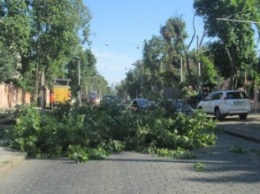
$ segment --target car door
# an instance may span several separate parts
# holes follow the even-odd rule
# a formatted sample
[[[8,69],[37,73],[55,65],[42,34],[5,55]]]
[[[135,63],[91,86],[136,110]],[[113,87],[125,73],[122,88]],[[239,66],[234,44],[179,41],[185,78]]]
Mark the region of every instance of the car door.
[[[220,100],[223,94],[222,92],[215,92],[212,94],[212,98],[209,104],[209,108],[208,106],[209,110],[208,109],[209,113],[214,114],[215,110],[215,107],[219,107],[220,103]]]
[[[212,99],[213,93],[209,93],[211,94],[207,94],[209,95],[205,98],[203,108],[204,112],[209,113],[210,113],[211,104],[212,102],[211,103]]]

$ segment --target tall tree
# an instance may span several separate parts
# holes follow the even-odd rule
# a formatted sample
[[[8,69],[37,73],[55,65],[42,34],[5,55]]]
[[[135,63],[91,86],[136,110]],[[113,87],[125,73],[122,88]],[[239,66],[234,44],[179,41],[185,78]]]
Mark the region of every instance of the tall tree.
[[[80,89],[81,85],[84,87],[83,90],[84,91],[88,90],[90,83],[94,80],[90,80],[95,76],[96,76],[97,72],[95,65],[96,63],[96,59],[92,53],[91,50],[87,49],[84,51],[81,47],[81,49],[78,53],[78,57],[73,58],[67,65],[66,67],[67,71],[66,76],[67,77],[71,79],[70,85],[72,89],[73,94],[76,95],[77,91]]]
[[[47,83],[51,82],[53,78],[60,77],[64,77],[66,73],[65,64],[78,54],[76,48],[83,43],[89,43],[88,39],[89,35],[89,24],[91,17],[90,13],[87,7],[84,5],[82,0],[4,0],[0,0],[0,36],[1,40],[6,47],[15,56],[20,56],[21,60],[21,66],[20,71],[22,75],[20,78],[20,85],[27,89],[34,89],[35,101],[37,98],[40,82],[40,78],[46,78]]]
[[[256,56],[254,44],[254,29],[257,29],[259,33],[260,25],[251,25],[253,24],[244,22],[245,21],[260,21],[259,0],[246,0],[248,1],[240,0],[218,0],[214,1],[208,0],[195,0],[194,5],[197,15],[202,16],[204,20],[205,24],[206,31],[208,32],[208,36],[216,38],[218,42],[217,45],[222,47],[222,53],[226,54],[221,58],[225,58],[228,63],[230,70],[229,76],[230,80],[230,89],[235,87],[237,71],[246,68],[244,67],[255,63]],[[225,18],[226,21],[219,20],[216,18]]]
[[[149,95],[147,91],[147,87],[148,89],[151,85],[151,84],[147,79],[147,77],[144,71],[144,65],[142,61],[137,61],[132,65],[136,67],[135,68],[127,72],[125,80],[122,81],[120,85],[116,87],[118,94],[121,98],[125,99],[125,100],[130,96],[131,99],[141,97],[148,97]]]
[[[188,50],[191,43],[188,46],[185,43],[186,38],[188,37],[187,33],[185,29],[186,26],[185,23],[181,17],[172,17],[174,18],[170,18],[167,20],[165,25],[161,27],[161,34],[167,43],[167,50],[169,58],[169,64],[170,64],[176,67],[176,64],[179,64],[180,58],[184,58],[185,59],[186,67],[188,73],[188,77],[189,85],[192,85],[194,82],[190,65],[190,59]],[[193,41],[194,37],[190,40]]]
[[[14,80],[14,79],[17,74],[17,65],[19,61],[16,55],[15,57],[12,52],[10,52],[8,47],[4,46],[2,42],[0,42],[0,83],[2,82],[6,82],[9,80]]]
[[[191,65],[190,59],[189,48],[193,40],[195,35],[192,36],[190,44],[186,46],[185,41],[188,36],[185,30],[185,23],[181,17],[174,17],[168,19],[165,24],[160,29],[161,36],[154,36],[149,40],[145,40],[144,44],[143,55],[143,60],[134,64],[135,68],[134,70],[129,72],[125,81],[123,84],[123,89],[120,88],[121,93],[127,88],[131,97],[140,96],[140,94],[151,99],[158,100],[164,97],[166,89],[168,91],[170,92],[173,87],[177,88],[182,87],[180,83],[181,73],[181,60],[183,59],[184,63],[186,64],[186,68],[188,72],[188,85],[197,85],[197,83]],[[171,88],[169,91],[167,88]],[[166,92],[170,94],[168,96],[172,95],[168,92]]]
[[[153,96],[157,98],[161,97],[160,96],[160,92],[163,88],[164,75],[163,74],[164,71],[167,66],[167,57],[168,55],[166,51],[166,43],[161,36],[153,36],[151,40],[147,41],[146,39],[144,46],[143,53],[143,61],[135,64],[136,70],[136,75],[140,75],[138,76],[139,80],[139,83],[141,83],[143,87],[142,89],[145,94],[152,97]]]
[[[25,68],[23,63],[20,67],[18,64],[20,59],[22,55],[27,55],[30,50],[30,22],[29,24],[30,19],[28,13],[27,7],[26,0],[0,0],[0,27],[1,53],[2,57],[1,58],[1,65],[3,69],[0,72],[0,77],[2,78],[2,82],[6,77],[8,73],[8,79],[12,79],[18,81],[14,76],[15,71],[19,71],[22,75],[24,73],[23,69]]]
[[[20,55],[27,53],[29,49],[30,27],[29,23],[30,19],[28,15],[27,8],[26,0],[1,0],[0,3],[0,28],[1,26],[0,35],[1,39],[7,47]]]
[[[35,53],[33,53],[36,62],[35,75],[36,77],[35,94],[38,94],[38,87],[40,83],[40,78],[46,74],[47,81],[51,81],[54,77],[64,77],[65,73],[65,65],[73,56],[78,55],[75,51],[79,44],[88,40],[89,22],[91,18],[89,10],[83,4],[82,0],[60,0],[56,1],[48,0],[35,0],[30,2],[32,13],[32,35],[31,40]],[[82,36],[77,35],[82,31]]]

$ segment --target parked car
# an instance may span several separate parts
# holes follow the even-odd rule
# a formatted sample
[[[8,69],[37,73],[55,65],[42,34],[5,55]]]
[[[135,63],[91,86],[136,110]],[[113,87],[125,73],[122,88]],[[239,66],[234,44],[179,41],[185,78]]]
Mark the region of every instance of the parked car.
[[[112,103],[110,102],[115,103],[121,102],[120,101],[120,100],[118,96],[112,95],[104,95],[101,101],[101,103]]]
[[[125,108],[125,105],[118,96],[114,95],[104,95],[102,98],[101,102],[100,100],[100,105],[107,106],[114,106],[125,110],[126,106]]]
[[[176,109],[176,113],[182,113],[188,116],[193,116],[196,111],[192,106],[185,101],[181,99],[173,99],[172,102],[173,105]]]
[[[196,110],[189,104],[184,100],[180,99],[167,99],[162,101],[157,104],[158,107],[162,107],[165,108],[168,113],[173,114],[184,113],[185,115],[192,116]]]
[[[86,102],[87,101],[89,103],[97,105],[101,104],[100,103],[100,95],[96,92],[89,92],[87,96]]]
[[[152,107],[152,102],[148,99],[140,98],[136,98],[138,99],[133,99],[130,103],[130,104],[129,108],[133,111],[135,112],[139,112],[147,110]]]
[[[207,97],[199,103],[197,107],[198,109],[202,109],[205,113],[216,116],[216,119],[220,120],[224,118],[229,115],[238,115],[241,120],[246,120],[249,113],[250,113],[251,109],[250,102],[246,95],[243,91],[237,90],[223,90],[219,91],[216,91],[209,93]]]

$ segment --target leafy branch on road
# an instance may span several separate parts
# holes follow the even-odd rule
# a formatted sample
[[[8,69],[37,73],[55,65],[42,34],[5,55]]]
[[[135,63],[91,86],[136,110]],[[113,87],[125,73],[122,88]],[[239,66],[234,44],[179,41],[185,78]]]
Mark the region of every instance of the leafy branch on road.
[[[84,162],[90,159],[103,159],[111,152],[128,150],[139,151],[155,149],[159,155],[166,156],[170,153],[174,157],[180,157],[193,158],[194,156],[188,151],[198,148],[214,144],[216,139],[215,132],[216,125],[214,121],[208,120],[204,114],[199,112],[191,118],[182,114],[174,115],[166,117],[162,110],[157,109],[138,114],[127,111],[113,104],[105,104],[97,106],[87,104],[84,106],[78,106],[60,105],[53,111],[41,112],[30,106],[23,106],[19,108],[17,119],[17,123],[12,130],[6,130],[6,136],[9,140],[9,147],[22,151],[26,151],[30,157],[45,158],[69,157],[78,162]]]

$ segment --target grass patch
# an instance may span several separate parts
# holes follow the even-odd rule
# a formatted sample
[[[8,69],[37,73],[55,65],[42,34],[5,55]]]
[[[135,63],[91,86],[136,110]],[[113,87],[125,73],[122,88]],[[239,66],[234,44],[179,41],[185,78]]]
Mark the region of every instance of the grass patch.
[[[240,146],[234,145],[236,146],[231,146],[229,150],[232,152],[233,152],[241,154],[246,153],[246,150],[244,149]]]
[[[206,166],[206,164],[199,162],[197,163],[195,163],[193,167],[193,169],[197,172],[201,172],[205,170]]]

